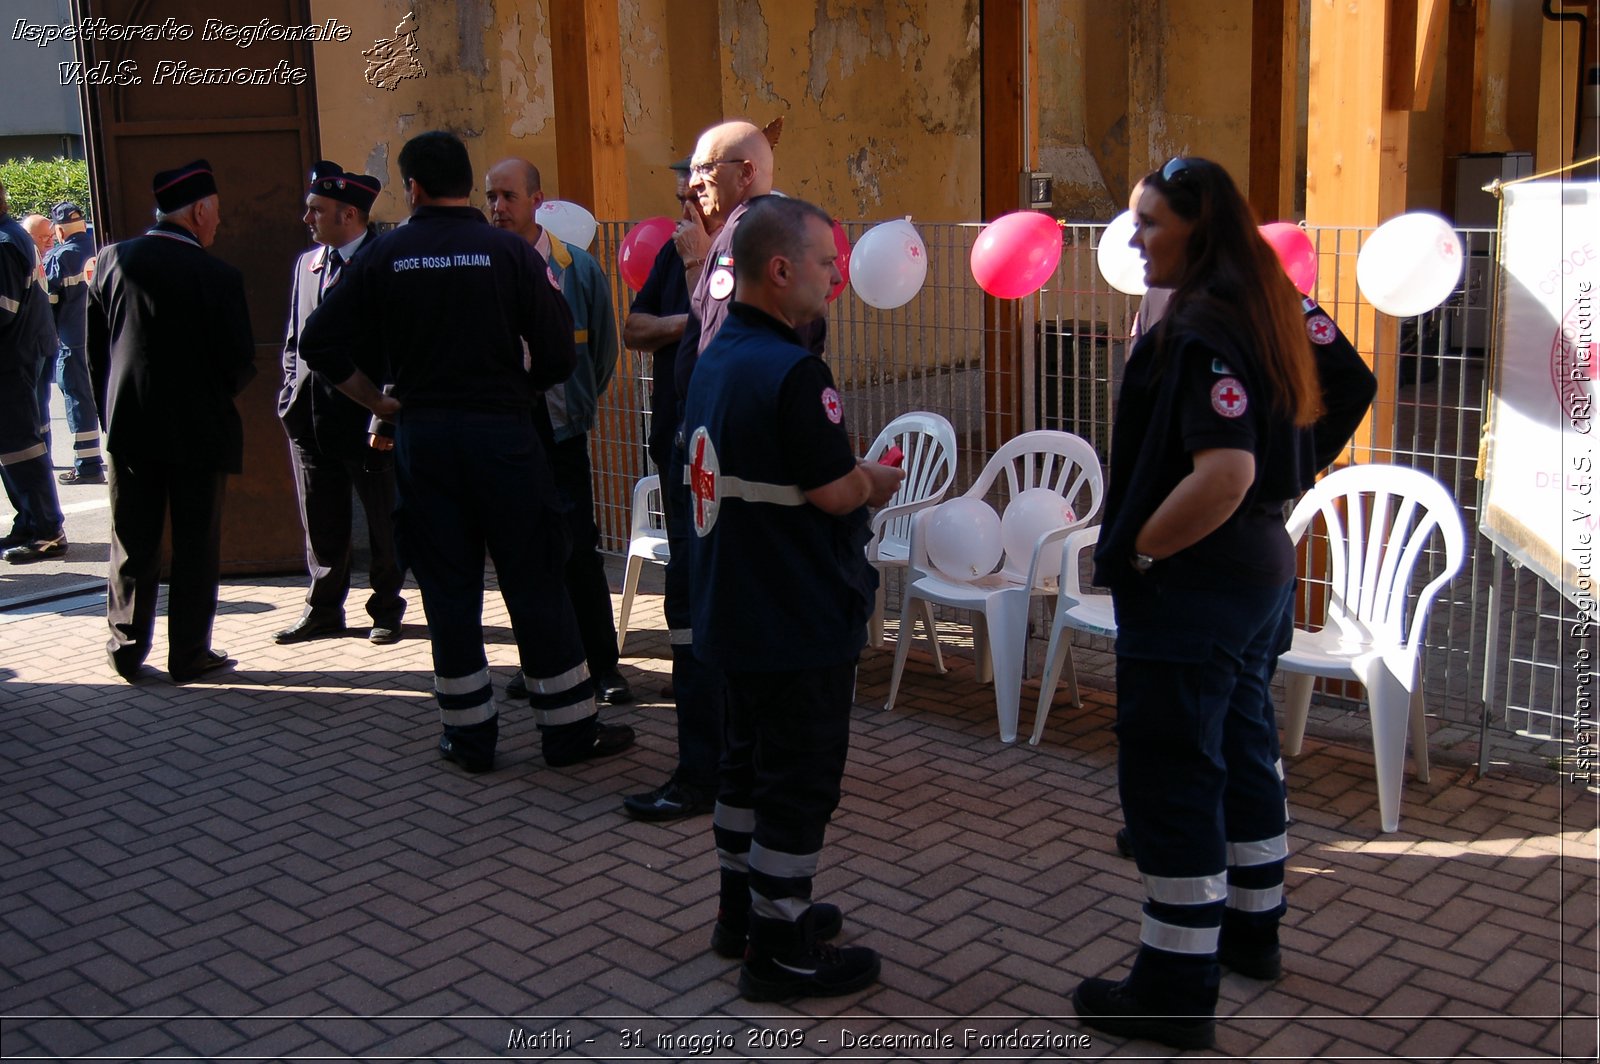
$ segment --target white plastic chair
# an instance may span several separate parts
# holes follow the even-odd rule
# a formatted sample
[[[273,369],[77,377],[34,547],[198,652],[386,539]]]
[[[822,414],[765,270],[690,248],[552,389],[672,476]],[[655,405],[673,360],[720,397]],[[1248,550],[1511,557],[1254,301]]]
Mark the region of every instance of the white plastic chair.
[[[901,467],[907,475],[894,496],[874,514],[871,525],[872,537],[866,548],[867,559],[880,573],[874,612],[869,627],[871,646],[882,647],[887,569],[908,569],[912,515],[942,501],[954,478],[956,461],[956,436],[950,421],[932,412],[910,412],[895,418],[882,430],[865,453],[866,461],[875,461],[894,444],[904,453]],[[920,615],[939,671],[944,672],[931,605],[925,602]],[[902,629],[901,639],[910,638],[910,632]]]
[[[965,496],[982,500],[1003,476],[1006,502],[1028,489],[1045,486],[1061,494],[1074,511],[1074,521],[1042,533],[1025,557],[1005,555],[998,571],[969,581],[956,580],[934,570],[927,555],[926,525],[935,510],[922,510],[913,517],[907,584],[902,596],[901,630],[904,634],[919,603],[935,603],[973,610],[981,615],[974,623],[976,656],[980,671],[993,674],[1001,742],[1015,742],[1026,647],[1028,618],[1031,598],[1056,592],[1057,570],[1049,561],[1069,532],[1095,517],[1103,500],[1103,475],[1092,446],[1081,438],[1065,432],[1042,430],[1021,434],[1000,447]],[[886,709],[893,708],[911,641],[903,637],[898,642]]]
[[[1030,746],[1039,743],[1062,671],[1065,666],[1071,703],[1078,708],[1082,706],[1068,630],[1075,630],[1112,638],[1116,635],[1115,615],[1110,594],[1085,592],[1080,584],[1080,556],[1086,551],[1092,552],[1099,539],[1101,526],[1097,525],[1071,532],[1063,542],[1058,599],[1040,684],[1040,694]]]
[[[1397,831],[1408,723],[1417,778],[1425,782],[1429,776],[1420,655],[1427,616],[1438,590],[1458,572],[1464,560],[1465,535],[1458,509],[1448,491],[1429,475],[1406,467],[1370,464],[1346,467],[1327,476],[1302,498],[1289,517],[1288,532],[1298,542],[1319,514],[1326,529],[1331,572],[1326,621],[1320,631],[1295,630],[1292,647],[1277,663],[1286,680],[1285,752],[1294,756],[1301,750],[1315,676],[1359,681],[1365,687],[1372,731],[1382,831]],[[1435,576],[1412,595],[1413,574],[1437,531],[1443,542],[1443,560]]]
[[[653,474],[642,478],[635,484],[631,507],[631,527],[617,631],[618,652],[621,653],[626,636],[628,622],[642,566],[646,561],[665,566],[671,557],[661,505],[659,477]]]

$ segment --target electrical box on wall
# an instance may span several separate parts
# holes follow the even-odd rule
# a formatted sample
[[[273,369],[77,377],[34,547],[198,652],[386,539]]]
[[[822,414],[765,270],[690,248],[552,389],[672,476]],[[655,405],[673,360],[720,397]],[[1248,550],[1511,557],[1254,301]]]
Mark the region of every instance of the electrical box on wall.
[[[1035,171],[1023,171],[1020,176],[1021,180],[1021,190],[1020,201],[1023,209],[1048,210],[1053,206],[1053,175],[1047,172]]]

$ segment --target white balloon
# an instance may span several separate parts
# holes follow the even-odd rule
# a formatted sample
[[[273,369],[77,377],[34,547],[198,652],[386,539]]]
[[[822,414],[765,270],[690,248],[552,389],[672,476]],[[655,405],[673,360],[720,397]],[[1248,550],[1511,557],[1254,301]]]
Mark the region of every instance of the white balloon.
[[[564,243],[587,250],[593,241],[598,227],[595,217],[585,208],[575,203],[558,200],[546,200],[536,209],[535,222],[553,233]]]
[[[927,251],[922,239],[908,218],[881,223],[868,230],[852,247],[850,262],[850,285],[863,301],[878,309],[894,309],[907,303],[920,291],[927,274]]]
[[[1043,486],[1022,491],[1009,502],[1001,519],[1002,544],[1009,568],[1024,569],[1030,564],[1039,539],[1049,531],[1071,524],[1076,518],[1069,504],[1058,492]]]
[[[1409,212],[1389,220],[1372,232],[1357,257],[1357,281],[1360,291],[1377,310],[1395,317],[1409,317],[1423,314],[1440,305],[1456,288],[1463,270],[1463,248],[1458,236],[1447,219],[1429,212]]]
[[[992,572],[1002,555],[1001,519],[988,504],[976,498],[961,497],[940,504],[931,510],[927,523],[927,547],[930,561],[941,573],[954,580],[968,582]]]
[[[1142,254],[1129,243],[1135,232],[1134,214],[1130,211],[1123,211],[1109,224],[1101,235],[1096,254],[1098,267],[1102,276],[1112,288],[1129,295],[1139,296],[1145,294],[1147,287],[1144,281],[1144,262]]]

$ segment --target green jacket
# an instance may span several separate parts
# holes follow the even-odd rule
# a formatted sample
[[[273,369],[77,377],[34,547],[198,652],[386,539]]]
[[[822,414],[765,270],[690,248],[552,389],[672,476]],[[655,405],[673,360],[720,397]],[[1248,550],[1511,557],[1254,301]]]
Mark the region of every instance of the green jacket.
[[[569,379],[546,392],[555,439],[560,442],[591,431],[598,403],[613,377],[620,352],[609,282],[595,258],[582,249],[566,245],[546,229],[551,248],[549,264],[571,312],[574,323],[574,342],[578,355],[577,365]]]

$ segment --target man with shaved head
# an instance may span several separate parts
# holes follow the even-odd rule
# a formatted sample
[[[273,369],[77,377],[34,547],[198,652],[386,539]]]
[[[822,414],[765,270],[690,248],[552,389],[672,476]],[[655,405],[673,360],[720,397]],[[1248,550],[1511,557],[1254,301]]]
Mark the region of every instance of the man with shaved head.
[[[689,545],[694,535],[689,513],[692,501],[683,472],[689,460],[684,451],[682,435],[674,425],[674,447],[662,479],[670,549],[664,606],[673,656],[673,687],[677,708],[679,764],[671,778],[654,790],[625,798],[624,811],[638,819],[663,820],[701,813],[711,808],[721,754],[725,683],[721,671],[702,663],[693,653],[689,598]],[[716,233],[702,261],[685,256],[686,278],[690,286],[690,306],[674,365],[675,393],[685,397],[696,360],[722,326],[734,287],[732,241],[737,221],[752,200],[772,193],[773,154],[771,145],[759,127],[743,119],[717,124],[701,133],[688,164],[689,193],[697,199],[706,228]],[[742,928],[737,936],[737,949],[742,953]]]
[[[568,504],[567,521],[572,546],[563,572],[598,701],[617,705],[632,701],[631,687],[618,671],[619,654],[609,586],[599,548],[599,532],[595,521],[588,434],[594,423],[598,402],[613,376],[620,351],[608,281],[598,263],[586,250],[568,245],[535,221],[535,213],[544,199],[540,172],[531,162],[511,157],[490,168],[484,181],[492,224],[524,238],[541,254],[571,313],[578,359],[572,375],[543,394],[554,441],[549,453],[558,488]],[[520,675],[507,684],[507,697],[527,698],[529,693]]]

